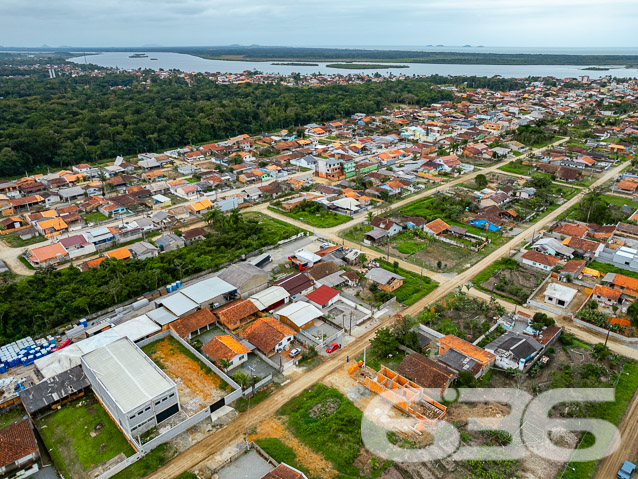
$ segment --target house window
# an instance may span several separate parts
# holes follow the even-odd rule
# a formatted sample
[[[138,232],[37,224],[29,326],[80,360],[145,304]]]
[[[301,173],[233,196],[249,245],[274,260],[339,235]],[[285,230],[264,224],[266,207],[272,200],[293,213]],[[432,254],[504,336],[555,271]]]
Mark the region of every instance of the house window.
[[[565,301],[563,300],[559,300],[561,299],[557,300],[557,304],[560,306],[565,306]]]
[[[153,404],[156,406],[158,406],[160,403],[160,401],[157,401]]]

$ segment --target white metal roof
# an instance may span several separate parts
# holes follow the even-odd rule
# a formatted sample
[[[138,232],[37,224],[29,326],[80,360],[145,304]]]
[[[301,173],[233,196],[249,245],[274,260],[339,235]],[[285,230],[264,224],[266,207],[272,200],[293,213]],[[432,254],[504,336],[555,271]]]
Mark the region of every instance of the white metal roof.
[[[196,303],[201,304],[208,302],[222,295],[236,290],[236,287],[217,277],[213,277],[185,288],[181,290],[181,293]]]
[[[296,326],[300,327],[317,318],[322,316],[322,311],[321,311],[310,303],[302,302],[294,302],[277,311],[277,315],[288,317]]]
[[[295,255],[299,260],[309,262],[315,263],[320,262],[322,258],[319,256],[304,249],[300,249],[295,252]]]
[[[84,365],[92,371],[110,395],[124,412],[129,412],[170,389],[175,385],[142,351],[126,338],[123,338],[83,356]]]
[[[162,305],[171,312],[177,316],[182,316],[198,308],[198,304],[180,292],[178,293],[158,299],[154,302],[159,305]]]
[[[161,326],[168,324],[178,319],[178,317],[163,307],[160,307],[145,314],[150,318],[150,319]]]
[[[120,335],[120,337],[127,337],[133,342],[160,331],[161,327],[154,322],[146,315],[140,316],[124,322],[112,328],[113,331]]]
[[[276,303],[289,297],[289,293],[282,287],[278,286],[272,286],[249,297],[249,299],[254,303],[257,308],[261,311]]]

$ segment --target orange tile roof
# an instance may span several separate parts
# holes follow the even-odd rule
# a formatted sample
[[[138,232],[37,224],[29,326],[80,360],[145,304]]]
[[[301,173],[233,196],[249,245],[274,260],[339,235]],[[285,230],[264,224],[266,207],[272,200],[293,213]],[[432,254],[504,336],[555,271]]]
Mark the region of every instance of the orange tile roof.
[[[605,286],[599,285],[595,285],[594,290],[593,288],[592,294],[617,301],[619,300],[622,293],[622,291],[609,288]]]
[[[216,318],[209,309],[201,309],[170,323],[170,327],[180,336],[184,338],[193,332],[206,326],[212,324],[217,320]]]
[[[243,300],[239,300],[228,303],[214,310],[213,312],[223,324],[231,324],[236,322],[258,312],[259,310],[250,299],[244,299]]]
[[[245,338],[266,354],[271,352],[277,344],[287,336],[293,336],[297,333],[276,319],[269,317],[259,319],[245,329],[241,334]]]
[[[28,418],[23,420],[8,426],[0,430],[0,468],[8,466],[21,459],[38,452],[38,447],[35,436]]]
[[[583,238],[588,231],[586,227],[574,224],[562,224],[553,231],[553,232],[557,234],[562,235],[573,237]]]
[[[64,257],[68,256],[68,254],[64,247],[59,243],[52,243],[54,244],[34,248],[29,250],[29,254],[34,258],[40,263],[45,262],[51,259],[58,257]]]
[[[481,363],[489,362],[495,359],[495,355],[483,349],[457,337],[453,335],[447,335],[439,339],[440,344],[472,358]]]
[[[559,261],[559,259],[552,256],[541,253],[533,250],[529,250],[524,253],[521,257],[530,261],[549,266],[554,267]]]
[[[437,219],[425,225],[426,228],[436,235],[437,235],[448,229],[450,226],[444,221],[439,218],[437,218]]]
[[[202,347],[202,351],[208,355],[212,359],[218,361],[223,359],[226,360],[231,360],[237,355],[250,353],[250,349],[244,346],[231,335],[214,336],[207,344]]]
[[[108,257],[104,256],[95,259],[86,261],[86,262],[82,264],[84,270],[92,269],[98,267],[101,263],[107,259],[107,258]]]
[[[633,278],[620,274],[616,274],[612,282],[616,286],[618,286],[635,291],[638,291],[638,279]]]
[[[127,259],[132,257],[131,253],[126,247],[122,247],[105,253],[105,256],[111,259],[117,259],[122,260]]]

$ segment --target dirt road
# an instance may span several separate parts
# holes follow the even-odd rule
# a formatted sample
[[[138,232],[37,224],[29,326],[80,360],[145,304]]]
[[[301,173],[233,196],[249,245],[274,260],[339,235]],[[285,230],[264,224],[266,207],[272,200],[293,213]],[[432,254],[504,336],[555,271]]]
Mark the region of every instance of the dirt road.
[[[620,467],[625,460],[633,461],[638,455],[638,427],[635,426],[638,419],[638,395],[634,395],[632,400],[619,427],[621,438],[621,445],[613,454],[602,460],[593,479],[602,479],[615,478]]]
[[[376,330],[387,325],[390,320],[387,320],[377,327],[330,356],[316,368],[308,372],[253,408],[223,429],[211,435],[172,460],[164,466],[147,477],[155,479],[175,477],[185,471],[193,468],[223,448],[239,440],[244,431],[271,416],[288,400],[322,379],[340,367],[345,367],[345,356],[356,357],[368,345]],[[404,311],[404,314],[416,315],[429,305],[439,300],[467,282],[480,271],[497,260],[509,254],[510,250],[530,235],[533,230],[541,229],[581,199],[585,192],[583,191],[572,199],[520,234],[469,269],[453,278],[444,278],[437,289]],[[603,184],[618,174],[627,165],[620,165],[600,178],[594,185]],[[638,352],[611,342],[610,347],[615,351],[621,349],[624,353],[629,353],[638,358]],[[591,338],[583,339],[593,342],[598,342],[599,338],[589,335]],[[573,330],[578,337],[582,337],[584,332],[579,330]],[[350,222],[340,226],[344,228],[352,226]],[[287,221],[293,223],[288,217],[282,217]],[[269,214],[274,213],[263,208]],[[321,235],[325,236],[324,230]]]

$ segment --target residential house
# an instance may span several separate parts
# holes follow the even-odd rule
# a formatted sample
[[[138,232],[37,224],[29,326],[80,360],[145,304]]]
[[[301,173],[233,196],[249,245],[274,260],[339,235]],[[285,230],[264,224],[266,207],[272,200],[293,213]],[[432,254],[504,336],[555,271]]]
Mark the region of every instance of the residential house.
[[[71,257],[78,257],[86,255],[95,253],[96,249],[94,245],[86,239],[84,235],[80,234],[75,235],[59,239],[59,242],[64,248]]]
[[[258,319],[244,330],[241,335],[265,355],[271,356],[286,349],[290,349],[295,335],[295,331],[272,317],[266,317]]]
[[[588,234],[589,228],[585,226],[576,224],[568,223],[563,223],[553,230],[554,235],[569,237],[583,238]]]
[[[443,234],[450,226],[444,221],[439,218],[424,225],[423,230],[428,234],[434,236],[439,236]]]
[[[385,231],[387,236],[391,237],[397,234],[402,231],[402,227],[398,224],[391,220],[378,216],[368,223],[376,229],[379,229]]]
[[[393,292],[403,285],[403,282],[405,278],[397,274],[382,268],[371,268],[366,274],[365,276],[369,283],[377,284],[378,288],[387,292]]]
[[[440,363],[432,360],[418,353],[412,353],[405,356],[397,370],[399,374],[414,382],[424,388],[432,390],[442,397],[450,385],[458,375],[457,372]]]
[[[485,350],[495,356],[495,364],[499,367],[506,370],[511,369],[525,370],[528,365],[532,363],[535,359],[544,349],[543,345],[530,336],[521,333],[507,332],[485,346]]]
[[[219,366],[226,371],[230,371],[243,363],[247,361],[250,350],[231,335],[223,335],[219,336],[215,336],[206,344],[202,347],[202,351]]]
[[[184,240],[186,245],[190,244],[196,241],[200,241],[204,239],[208,233],[203,227],[197,227],[184,231],[182,234],[182,239]]]
[[[30,419],[24,419],[20,421],[0,429],[0,476],[5,477],[27,477],[38,471],[38,467],[31,469],[40,457],[39,449]],[[25,472],[30,469],[30,473]]]
[[[203,215],[214,208],[214,204],[208,199],[205,199],[187,206],[188,208],[194,215]]]
[[[190,184],[179,186],[173,191],[175,195],[188,200],[192,200],[198,198],[198,191],[197,186]]]
[[[566,245],[573,249],[579,253],[584,257],[588,258],[592,258],[597,257],[600,253],[606,246],[602,243],[588,240],[580,238],[568,237],[562,243]]]
[[[289,294],[285,289],[279,286],[272,286],[256,293],[252,294],[249,298],[260,311],[271,311],[283,305],[289,301]]]
[[[59,243],[51,243],[53,244],[33,248],[28,250],[25,255],[26,258],[33,267],[41,267],[56,264],[67,259],[69,255],[63,246]]]
[[[523,264],[547,271],[551,271],[553,267],[557,265],[560,261],[558,258],[532,250],[528,250],[521,257]]]
[[[141,241],[132,244],[127,247],[130,252],[134,258],[140,260],[152,257],[156,257],[159,253],[159,249],[151,243],[145,241]]]
[[[589,299],[596,301],[600,306],[612,308],[615,306],[623,310],[623,304],[627,298],[622,291],[601,285],[597,284],[592,291]]]
[[[217,321],[217,317],[208,309],[204,308],[191,313],[177,320],[170,323],[170,328],[174,330],[180,337],[189,340],[193,337],[198,335],[205,331],[208,331],[213,324]]]
[[[159,249],[160,253],[165,252],[172,251],[181,248],[185,246],[185,242],[183,239],[172,233],[168,233],[154,240],[155,243]]]
[[[322,316],[322,311],[318,309],[310,303],[300,301],[298,302],[294,302],[287,305],[276,312],[275,315],[280,321],[298,332],[301,330],[306,330],[314,325],[314,320]]]
[[[638,279],[637,279],[616,273],[607,273],[603,278],[602,282],[611,288],[620,291],[631,298],[638,299]]]
[[[474,377],[481,377],[490,369],[495,362],[496,356],[492,353],[488,352],[483,349],[457,337],[452,335],[446,335],[439,339],[439,362],[458,372],[467,371],[472,373]]]
[[[555,305],[563,309],[568,307],[578,292],[578,290],[573,288],[568,287],[561,284],[552,282],[548,284],[543,294],[545,297],[544,302],[550,304]]]
[[[567,258],[571,258],[574,252],[574,249],[570,248],[554,238],[541,238],[532,245],[531,248],[536,251],[553,256],[565,259]]]
[[[288,275],[281,279],[274,282],[273,285],[283,287],[293,299],[298,294],[304,295],[312,290],[314,283],[306,274],[300,272]]]
[[[219,320],[220,323],[231,330],[234,330],[240,327],[242,320],[253,317],[259,310],[251,300],[247,299],[239,299],[241,300],[232,301],[213,310],[213,314],[215,314]]]
[[[306,295],[306,297],[312,304],[321,309],[326,308],[330,306],[340,299],[340,295],[339,291],[325,285],[321,285],[319,288]]]
[[[306,272],[309,278],[315,281],[320,280],[336,272],[340,271],[339,266],[335,263],[331,261],[324,261],[314,265],[311,269],[310,267]]]

